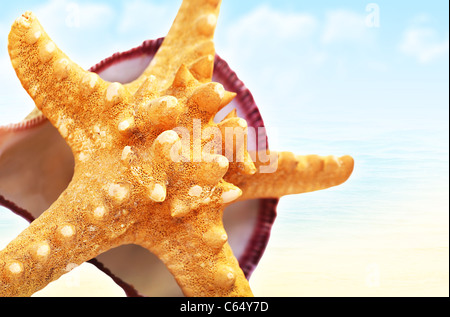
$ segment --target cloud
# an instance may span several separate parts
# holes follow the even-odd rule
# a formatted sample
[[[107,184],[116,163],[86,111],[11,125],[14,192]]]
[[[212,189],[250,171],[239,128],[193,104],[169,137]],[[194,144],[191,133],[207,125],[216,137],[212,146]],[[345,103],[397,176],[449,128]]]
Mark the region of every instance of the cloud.
[[[37,8],[35,13],[41,22],[45,24],[47,29],[74,28],[80,28],[84,30],[95,29],[109,25],[113,20],[115,16],[114,10],[108,4],[92,3],[82,3],[65,0],[50,0],[50,1],[38,8]]]
[[[365,15],[346,10],[335,10],[327,13],[324,28],[321,36],[321,40],[324,44],[356,42],[361,43],[365,43],[371,40],[372,38],[369,32],[369,29],[366,24],[366,17]]]
[[[216,40],[218,53],[225,56],[230,61],[245,68],[245,64],[258,65],[263,72],[263,66],[265,65],[282,63],[282,60],[290,57],[302,55],[309,50],[314,35],[317,31],[318,20],[310,14],[285,12],[279,11],[263,5],[250,12],[246,15],[234,21],[229,25],[224,25],[217,31]]]
[[[405,31],[399,46],[400,51],[406,55],[414,57],[421,63],[428,63],[439,58],[446,56],[448,57],[449,49],[449,38],[443,39],[439,39],[435,29],[428,27],[411,27]]]
[[[170,3],[158,4],[140,0],[135,0],[131,1],[127,1],[123,11],[120,14],[117,26],[117,31],[122,34],[127,34],[140,37],[142,41],[146,39],[162,37],[166,35],[169,30],[178,9],[179,3],[172,1]]]
[[[228,47],[239,48],[240,54],[257,49],[263,49],[263,47],[272,48],[291,42],[296,42],[310,38],[316,30],[318,22],[314,16],[302,13],[291,13],[278,11],[263,5],[237,20],[232,22],[232,25],[227,28],[226,42]]]
[[[377,28],[367,25],[367,14],[343,9],[328,11],[323,17],[307,12],[290,12],[272,8],[265,5],[261,5],[235,21],[227,27],[225,41],[216,41],[219,54],[223,53],[232,65],[237,65],[243,74],[257,71],[259,79],[270,76],[274,86],[280,86],[292,83],[310,82],[313,77],[318,79],[325,74],[329,77],[334,75],[341,78],[349,75],[351,71],[357,71],[362,67],[373,71],[373,63],[381,63],[374,55],[377,51],[372,49],[377,42]]]
[[[245,33],[253,38],[273,37],[279,37],[284,39],[306,37],[310,35],[316,29],[317,21],[315,17],[311,15],[303,13],[291,13],[278,11],[266,6],[260,6],[240,20],[235,27],[236,31]]]

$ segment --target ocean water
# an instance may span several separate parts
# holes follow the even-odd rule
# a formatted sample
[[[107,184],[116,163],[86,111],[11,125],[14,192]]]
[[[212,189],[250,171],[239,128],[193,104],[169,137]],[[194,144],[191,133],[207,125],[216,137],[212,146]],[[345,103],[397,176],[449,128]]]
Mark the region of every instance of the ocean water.
[[[303,128],[311,132],[309,137],[289,132],[290,137],[274,141],[274,145],[289,146],[290,151],[303,154],[351,154],[355,160],[354,173],[346,183],[331,189],[281,198],[277,216],[266,252],[250,280],[254,293],[261,296],[448,296],[449,282],[449,193],[448,135],[439,129],[409,129],[348,137],[347,133],[342,131],[333,137],[323,131],[334,123],[328,122],[321,127],[312,125]],[[61,294],[96,294],[106,283],[103,274],[89,268],[75,273],[78,281],[88,281],[75,286],[66,280],[51,286],[43,295]],[[27,223],[5,209],[0,209],[0,248],[26,227]],[[299,130],[293,125],[284,127],[288,130]],[[117,290],[111,293],[115,296],[121,292]]]
[[[437,129],[407,129],[390,132],[377,131],[370,136],[364,134],[341,140],[307,139],[302,137],[290,143],[297,145],[297,151],[314,147],[319,151],[328,150],[353,154],[355,161],[354,173],[346,183],[338,187],[317,192],[282,198],[279,205],[278,214],[265,255],[251,279],[252,285],[264,295],[275,294],[281,296],[448,296],[449,278],[449,172],[448,131]]]

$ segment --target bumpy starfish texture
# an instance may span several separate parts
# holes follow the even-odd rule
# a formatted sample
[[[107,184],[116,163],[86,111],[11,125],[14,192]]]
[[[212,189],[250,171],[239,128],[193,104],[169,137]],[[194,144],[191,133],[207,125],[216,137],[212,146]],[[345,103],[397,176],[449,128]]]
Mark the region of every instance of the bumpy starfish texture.
[[[72,149],[75,161],[74,177],[57,201],[4,249],[0,253],[0,296],[28,296],[82,263],[114,247],[125,244],[138,244],[157,255],[167,267],[186,296],[252,296],[250,287],[228,243],[222,221],[223,207],[238,199],[276,197],[327,188],[344,182],[352,172],[353,160],[349,157],[296,156],[287,152],[248,153],[245,135],[247,123],[233,112],[217,124],[213,120],[217,112],[229,103],[234,96],[217,83],[211,82],[214,52],[213,37],[220,4],[218,0],[193,0],[183,2],[169,34],[152,62],[141,77],[129,84],[110,83],[76,65],[51,41],[34,15],[28,11],[14,22],[9,38],[9,51],[13,66],[22,84],[37,106],[56,128]],[[221,136],[237,129],[244,131],[243,139],[232,133],[231,140]],[[275,158],[267,163],[266,157]]]

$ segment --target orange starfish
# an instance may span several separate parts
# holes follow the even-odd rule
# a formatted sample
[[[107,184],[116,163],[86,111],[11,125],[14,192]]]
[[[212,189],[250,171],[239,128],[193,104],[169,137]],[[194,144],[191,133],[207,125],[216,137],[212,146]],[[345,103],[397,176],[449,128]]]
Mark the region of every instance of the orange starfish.
[[[138,244],[157,255],[173,275],[186,296],[252,296],[250,287],[228,243],[222,220],[224,206],[238,199],[267,198],[312,191],[340,184],[350,176],[354,165],[351,157],[296,156],[288,152],[248,152],[246,141],[247,123],[233,112],[217,125],[213,120],[215,114],[232,100],[234,94],[226,91],[221,84],[211,82],[214,58],[213,38],[220,6],[220,0],[184,0],[172,27],[157,54],[142,76],[130,84],[110,83],[76,65],[52,42],[32,13],[27,12],[15,21],[9,36],[9,51],[13,66],[22,84],[40,110],[58,130],[72,150],[76,162],[73,179],[57,201],[4,249],[0,253],[0,296],[29,296],[74,267],[114,247],[125,244]]]

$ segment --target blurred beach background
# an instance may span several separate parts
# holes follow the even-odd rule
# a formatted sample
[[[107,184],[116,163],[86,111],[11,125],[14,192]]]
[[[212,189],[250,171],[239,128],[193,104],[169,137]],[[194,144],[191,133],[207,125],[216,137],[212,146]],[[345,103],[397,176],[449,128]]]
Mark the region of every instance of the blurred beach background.
[[[217,53],[229,63],[253,94],[267,127],[270,149],[291,151],[298,154],[351,155],[356,159],[354,173],[344,185],[322,191],[282,198],[277,209],[278,214],[266,252],[250,280],[255,296],[449,296],[449,9],[447,1],[349,1],[225,0],[223,4],[215,39]],[[3,3],[0,13],[0,125],[21,121],[33,108],[34,104],[22,88],[11,67],[7,51],[7,38],[11,23],[25,11],[32,10],[57,45],[82,67],[87,68],[118,51],[124,51],[139,45],[145,40],[165,36],[182,1],[133,0],[129,1],[88,1],[46,0],[42,1],[17,1]],[[36,295],[47,296],[123,296],[122,292],[109,278],[92,266],[85,263]],[[0,248],[2,248],[29,224],[0,206]]]

